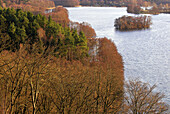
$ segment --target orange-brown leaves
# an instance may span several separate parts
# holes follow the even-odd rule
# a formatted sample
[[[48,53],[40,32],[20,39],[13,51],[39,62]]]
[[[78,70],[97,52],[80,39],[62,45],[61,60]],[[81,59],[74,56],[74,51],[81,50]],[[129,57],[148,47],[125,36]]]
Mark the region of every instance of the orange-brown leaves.
[[[117,49],[115,45],[112,41],[107,39],[108,38],[101,38],[103,39],[99,39],[99,45],[98,54],[100,61],[108,65],[112,65],[111,66],[116,68],[117,67],[121,68],[119,69],[123,68],[122,64],[122,60],[121,56],[117,51]]]
[[[89,38],[95,38],[96,36],[95,30],[92,28],[90,24],[83,22],[84,23],[80,23],[80,31],[83,31],[86,37]]]
[[[53,18],[51,19],[65,27],[68,26],[70,21],[68,17],[68,13],[67,9],[66,9],[62,7],[56,7],[53,12],[46,14],[44,15],[47,17],[51,16]]]
[[[70,26],[69,24],[70,28],[75,29],[77,29],[78,32],[82,31],[85,35],[87,39],[91,38],[95,38],[96,36],[96,32],[95,31],[89,23],[85,22],[81,23],[75,22],[70,22]]]
[[[21,2],[23,1],[18,2],[18,0],[13,0],[13,2],[12,2],[8,0],[7,1],[7,7],[12,8],[12,7],[16,9],[19,8],[24,10],[25,11],[30,11],[34,13],[34,14],[43,13],[44,13],[45,9],[49,7],[55,7],[55,5],[53,1],[47,0],[30,0],[27,2]]]
[[[122,30],[127,30],[142,29],[149,28],[152,23],[151,21],[151,17],[149,16],[140,16],[136,17],[128,16],[123,16],[115,20],[115,25],[113,25],[117,28],[115,29]]]

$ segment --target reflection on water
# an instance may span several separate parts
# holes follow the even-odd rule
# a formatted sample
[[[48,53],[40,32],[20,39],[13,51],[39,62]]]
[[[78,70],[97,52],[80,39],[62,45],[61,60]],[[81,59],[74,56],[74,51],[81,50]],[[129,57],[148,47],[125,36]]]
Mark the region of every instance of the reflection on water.
[[[74,21],[81,22],[87,22],[91,24],[92,26],[96,31],[98,37],[107,37],[115,42],[119,52],[123,57],[124,64],[125,70],[125,78],[132,78],[137,77],[141,79],[143,81],[148,82],[151,84],[156,84],[158,85],[157,89],[161,92],[165,93],[166,97],[165,101],[169,104],[170,104],[170,15],[168,14],[152,15],[152,20],[153,24],[150,29],[137,31],[119,32],[114,29],[114,21],[115,19],[124,15],[134,15],[132,14],[127,14],[126,12],[126,8],[100,7],[83,7],[81,8],[67,8],[69,12],[70,19]]]

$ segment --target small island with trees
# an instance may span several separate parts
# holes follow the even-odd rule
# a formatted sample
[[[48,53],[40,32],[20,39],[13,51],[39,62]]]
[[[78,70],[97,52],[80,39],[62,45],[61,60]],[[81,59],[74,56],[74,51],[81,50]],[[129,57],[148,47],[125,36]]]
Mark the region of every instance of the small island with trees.
[[[151,23],[152,25],[151,18],[150,16],[139,16],[135,17],[129,16],[123,16],[115,20],[115,24],[114,25],[117,30],[122,30],[120,31],[129,30],[137,30],[135,29],[139,30],[142,29],[146,29],[150,28]]]

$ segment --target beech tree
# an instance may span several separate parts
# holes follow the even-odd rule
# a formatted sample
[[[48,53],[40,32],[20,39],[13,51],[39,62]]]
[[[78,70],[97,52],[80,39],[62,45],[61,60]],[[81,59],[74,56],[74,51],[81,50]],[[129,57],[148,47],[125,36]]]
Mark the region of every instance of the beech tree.
[[[120,56],[117,52],[110,56],[114,62],[111,63],[107,62],[106,63],[101,61],[96,62],[90,61],[86,58],[85,62],[81,62],[81,59],[70,61],[66,60],[66,58],[57,58],[52,55],[38,53],[36,47],[32,47],[31,54],[26,49],[30,44],[26,44],[17,51],[13,52],[3,50],[0,54],[0,91],[1,89],[0,98],[0,113],[65,113],[112,113],[120,111],[123,97],[123,85],[119,82],[123,82],[123,71],[119,69],[116,73],[116,65],[109,65],[107,64],[114,64]],[[77,44],[73,44],[73,46],[80,46],[81,49],[87,44],[83,42],[86,40],[84,33],[78,33],[81,35],[77,35],[75,29],[72,36],[77,36]],[[113,44],[111,47],[109,45],[106,49],[114,48],[112,51],[116,49]],[[67,44],[71,45],[69,42],[73,41],[69,38]],[[104,45],[99,45],[105,50]],[[105,68],[107,65],[111,67]],[[109,55],[103,55],[104,57]],[[100,53],[103,54],[108,54],[106,53]]]
[[[125,98],[125,110],[129,113],[137,114],[138,113],[159,113],[159,114],[163,113],[168,110],[168,109],[167,105],[161,100],[165,97],[164,96],[162,93],[158,92],[154,92],[154,90],[156,87],[156,85],[151,86],[150,84],[141,82],[142,81],[136,80],[129,80],[125,85],[125,93],[126,97]]]

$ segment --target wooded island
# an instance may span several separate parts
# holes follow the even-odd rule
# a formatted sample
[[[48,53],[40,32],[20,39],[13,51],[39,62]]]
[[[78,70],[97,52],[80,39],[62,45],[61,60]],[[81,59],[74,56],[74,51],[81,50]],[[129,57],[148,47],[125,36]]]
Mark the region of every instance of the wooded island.
[[[149,28],[152,23],[151,21],[151,17],[149,16],[139,16],[135,17],[129,16],[123,16],[115,20],[115,24],[114,25],[117,30],[122,30],[120,31],[129,30],[133,30],[137,29],[137,30],[141,29],[145,29]]]

